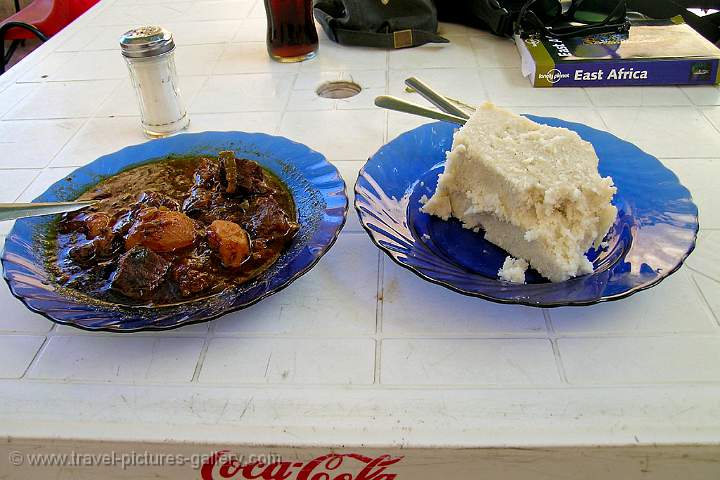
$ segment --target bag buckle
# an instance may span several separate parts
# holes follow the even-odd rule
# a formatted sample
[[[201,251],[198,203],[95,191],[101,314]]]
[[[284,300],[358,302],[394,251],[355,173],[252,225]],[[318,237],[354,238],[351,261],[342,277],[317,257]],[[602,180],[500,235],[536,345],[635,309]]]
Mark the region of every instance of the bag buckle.
[[[395,49],[404,48],[413,46],[413,39],[412,30],[407,29],[393,32],[393,43]]]

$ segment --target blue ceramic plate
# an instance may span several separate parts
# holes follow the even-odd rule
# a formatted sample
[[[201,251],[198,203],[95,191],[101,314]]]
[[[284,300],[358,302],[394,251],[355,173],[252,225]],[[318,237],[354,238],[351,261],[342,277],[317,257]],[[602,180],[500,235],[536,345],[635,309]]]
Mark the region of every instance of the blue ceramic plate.
[[[542,307],[585,305],[622,298],[655,285],[679,268],[694,247],[698,228],[697,210],[687,189],[680,184],[676,176],[655,158],[610,134],[577,123],[527,115],[534,121],[575,131],[584,139],[592,143],[600,159],[599,168],[601,176],[611,176],[618,190],[613,202],[618,209],[618,215],[607,237],[609,248],[589,251],[587,256],[594,264],[594,273],[557,283],[550,283],[532,270],[528,271],[527,284],[514,284],[499,280],[497,274],[508,253],[486,240],[483,234],[464,229],[456,219],[444,220],[419,212],[421,196],[431,197],[436,188],[438,175],[444,170],[445,152],[451,149],[453,133],[458,126],[447,123],[428,124],[407,132],[384,146],[370,158],[360,173],[355,188],[355,205],[362,224],[373,241],[396,262],[425,279],[464,294],[499,302]]]
[[[256,133],[230,132],[205,132],[194,134],[184,134],[129,147],[98,159],[56,183],[34,201],[40,202],[72,200],[103,179],[131,167],[163,159],[170,155],[215,155],[222,150],[234,150],[238,156],[256,161],[274,173],[287,185],[295,200],[300,230],[291,244],[275,263],[259,277],[239,287],[205,298],[164,307],[130,307],[100,302],[73,291],[60,288],[54,283],[52,271],[48,267],[48,255],[52,248],[47,241],[48,230],[56,219],[55,215],[17,220],[6,240],[2,260],[4,274],[13,294],[22,300],[27,307],[57,322],[91,330],[130,331],[171,328],[212,319],[232,311],[245,308],[280,290],[312,268],[335,241],[345,221],[348,202],[344,182],[337,170],[320,154],[303,145],[284,138]]]

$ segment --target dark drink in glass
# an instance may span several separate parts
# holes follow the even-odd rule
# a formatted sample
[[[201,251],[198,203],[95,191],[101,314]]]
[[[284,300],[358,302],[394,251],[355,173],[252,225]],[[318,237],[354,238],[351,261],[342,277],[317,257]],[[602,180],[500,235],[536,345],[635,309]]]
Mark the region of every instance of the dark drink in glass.
[[[269,55],[275,60],[282,62],[296,62],[306,60],[314,57],[318,48],[318,37],[313,18],[312,5],[312,0],[264,0],[265,4],[268,25],[267,32],[267,46]]]

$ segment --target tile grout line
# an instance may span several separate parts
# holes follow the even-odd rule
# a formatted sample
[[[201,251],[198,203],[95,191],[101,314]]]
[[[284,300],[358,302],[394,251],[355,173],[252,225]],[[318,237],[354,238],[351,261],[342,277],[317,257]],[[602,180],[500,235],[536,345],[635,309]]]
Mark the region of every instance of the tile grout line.
[[[373,378],[372,385],[380,385],[381,378],[382,341],[383,342],[382,338],[374,338],[374,359]]]
[[[706,111],[699,108],[701,107],[697,106],[696,105],[696,109],[702,118],[706,120],[720,135],[720,124],[716,124],[705,112]]]
[[[557,336],[552,323],[550,314],[548,309],[542,309],[542,313],[545,321],[546,331],[547,337],[551,344],[557,372],[562,383],[570,385],[568,380],[557,341]]]
[[[380,252],[378,250],[377,265],[376,294],[376,314],[375,337],[375,352],[373,376],[373,384],[380,384],[381,365],[382,333],[382,323],[384,299],[384,262]]]
[[[678,88],[682,93],[685,98],[689,101],[691,105],[698,106],[692,99],[689,95],[685,90],[685,89],[682,88],[681,89],[679,85]]]
[[[549,383],[526,384],[522,385],[511,383],[453,383],[433,384],[411,383],[406,384],[396,383],[373,384],[369,382],[365,383],[298,383],[262,383],[256,382],[238,383],[205,381],[196,383],[198,387],[213,388],[223,387],[228,388],[264,388],[269,387],[281,389],[325,388],[348,392],[348,387],[357,388],[362,391],[396,391],[419,390],[435,392],[442,389],[467,390],[516,390],[537,391],[538,389],[561,390],[616,389],[644,387],[657,388],[677,387],[689,385],[694,386],[707,386],[720,387],[720,380],[685,381],[668,380],[663,381],[640,383],[636,382],[620,383],[592,383],[574,384],[558,382]],[[107,384],[107,381],[87,379],[79,381],[74,379],[69,381],[50,379],[28,379],[26,382],[41,383],[78,383]],[[171,384],[165,383],[159,385],[166,386],[180,385],[187,386],[188,382],[181,382]],[[140,383],[135,382],[129,385],[157,385],[149,382]],[[126,382],[119,385],[128,385]]]
[[[208,381],[196,383],[195,387],[208,388],[220,388],[224,389],[253,388],[290,389],[294,390],[310,387],[322,388],[347,392],[350,385],[358,391],[422,391],[439,392],[438,386],[446,389],[484,391],[490,390],[535,391],[539,389],[558,391],[571,390],[583,391],[605,389],[615,390],[619,389],[642,388],[651,390],[670,387],[677,388],[688,386],[697,387],[704,387],[708,386],[720,388],[720,380],[693,380],[689,381],[667,380],[652,382],[600,383],[565,384],[561,382],[529,384],[505,383],[479,383],[475,384],[461,383],[449,383],[438,385],[415,383],[402,384],[397,383],[377,385],[368,382],[351,384],[339,382],[335,383],[285,383],[247,382],[243,383],[215,382]],[[139,381],[127,380],[116,382],[95,378],[23,378],[22,383],[52,385],[65,384],[107,386],[113,389],[120,385],[131,387],[167,387],[188,386],[191,381],[175,381],[162,383],[158,381]],[[21,381],[16,378],[0,378],[0,384]]]
[[[229,43],[225,43],[221,51],[217,57],[212,63],[209,67],[209,72],[204,75],[197,75],[200,76],[205,76],[192,99],[187,103],[186,108],[188,115],[190,115],[190,122],[192,122],[192,116],[199,113],[195,112],[191,113],[192,107],[202,91],[210,80],[214,75],[213,72],[219,63],[221,58],[229,48]],[[178,76],[179,82],[181,77]]]
[[[595,106],[593,106],[593,112],[597,115],[607,132],[610,132],[610,128],[609,124],[601,113],[599,108]]]
[[[40,170],[38,174],[16,199],[16,200],[26,193],[35,182],[43,173],[51,168],[52,163],[58,156],[79,133],[93,119],[102,106],[115,91],[119,85],[118,85],[109,92],[98,102],[96,104],[95,108],[89,117],[77,117],[83,120],[62,145],[50,158],[48,162]],[[56,166],[56,168],[69,168],[64,166]],[[116,79],[116,83],[120,84],[120,81]],[[76,118],[69,118],[66,120],[73,120]]]
[[[588,89],[585,87],[580,87],[581,91],[582,91],[584,96],[587,101],[590,108],[594,108],[596,106],[592,99],[591,95],[588,93]]]
[[[389,52],[385,52],[385,91],[385,95],[390,95],[390,57]],[[384,112],[384,119],[383,140],[383,145],[388,144],[389,131],[389,110],[383,108]]]
[[[57,325],[58,324],[54,323],[50,330],[46,333],[45,337],[40,346],[24,371],[22,375],[18,380],[25,379],[26,376],[37,362],[38,358],[39,358],[49,342],[49,340],[52,336],[51,333],[57,329]]]
[[[202,333],[198,332],[176,333],[161,338],[168,338],[203,339],[207,337],[227,339],[262,339],[295,340],[362,340],[376,337],[389,340],[413,340],[426,341],[430,340],[445,341],[469,341],[546,340],[550,338],[546,332],[543,336],[537,332],[518,333],[504,332],[489,332],[485,334],[475,334],[456,331],[452,333],[444,334],[433,332],[426,333],[414,332],[404,335],[400,334],[348,333],[338,332],[332,335],[306,334],[290,334],[279,332],[208,332]],[[557,340],[562,339],[575,340],[579,339],[590,340],[612,339],[705,338],[719,336],[713,331],[702,330],[684,331],[667,331],[631,332],[607,332],[569,333],[557,334],[552,337]],[[125,334],[105,336],[110,332],[102,331],[77,332],[73,329],[59,332],[52,330],[45,332],[13,330],[0,330],[0,336],[29,336],[104,338],[132,338],[159,337],[158,330],[152,330],[133,332],[132,336]]]
[[[694,273],[702,276],[717,283],[720,283],[720,281],[701,271],[694,267],[688,266],[690,265],[685,265],[685,267]],[[706,229],[707,231],[711,231],[712,230]],[[719,230],[715,230],[713,231],[717,231]]]
[[[187,20],[179,19],[175,20],[173,19],[162,23],[178,24],[176,23],[193,24],[198,23],[202,24],[217,23],[222,23],[243,22],[247,20],[263,20],[259,17],[247,17],[216,19],[197,19]],[[95,27],[117,27],[128,28],[128,22],[124,23],[119,21],[117,23],[97,24],[92,25]],[[246,41],[234,42],[235,43],[261,43],[265,40],[244,40]],[[53,50],[59,52],[80,52],[86,50]],[[97,51],[110,50],[110,47],[97,50],[87,50],[90,51]],[[133,6],[143,6],[142,2],[135,5],[128,5],[128,7]],[[195,43],[183,44],[181,45],[195,45]],[[233,39],[238,32],[235,32],[232,37]],[[66,41],[70,41],[73,37],[69,37]],[[210,44],[221,43],[223,42],[214,42]],[[61,45],[57,48],[62,48],[62,43]],[[93,41],[91,39],[88,44]]]
[[[31,187],[40,176],[44,170],[44,167],[43,169],[39,169],[38,168],[37,173],[27,185],[22,190],[15,198],[14,201],[17,202],[19,198],[21,198]],[[14,220],[12,220],[12,221],[14,225]],[[19,169],[13,169],[16,170],[21,170]],[[36,169],[32,169],[30,170],[34,170]]]
[[[2,120],[22,101],[33,92],[29,91],[40,87],[37,87],[34,86],[28,89],[27,87],[27,92],[12,100],[11,101],[9,106],[5,112],[1,117],[0,115],[0,120]],[[23,84],[17,82],[9,84],[4,90],[0,91],[0,95],[2,94],[11,88],[19,85],[21,89]]]
[[[278,133],[280,132],[287,112],[289,107],[292,95],[295,90],[295,86],[297,83],[298,78],[300,74],[299,70],[296,72],[292,73],[293,77],[292,81],[290,85],[287,98],[280,113],[280,117],[278,120],[275,132]]]
[[[63,66],[57,66],[49,71],[52,73],[44,73],[38,78],[36,77],[25,79],[27,77],[52,57],[66,57],[70,59],[79,55],[79,52],[58,52],[54,49],[44,57],[42,61],[31,67],[30,67],[18,77],[15,81],[16,84],[32,83],[46,84],[50,82],[50,78],[53,73],[59,70]]]
[[[714,318],[715,322],[714,327],[720,327],[720,313],[716,313],[713,309],[708,299],[697,281],[695,275],[689,273],[690,280],[702,300],[707,311],[709,311],[711,317]]]
[[[76,119],[106,118],[110,115],[75,115],[73,116],[33,117],[11,118],[2,117],[2,122],[44,121]],[[603,108],[592,108],[556,106],[537,106],[496,104],[500,107],[508,109],[546,109],[561,108],[569,110],[576,109],[579,111],[594,111],[599,112]],[[251,109],[247,110],[203,111],[191,112],[195,114],[214,115],[221,115],[243,113],[276,113],[282,111],[281,109]],[[661,154],[655,156],[666,158],[718,158],[718,154],[712,155],[700,155],[668,156]],[[339,111],[362,112],[372,112],[378,109],[374,107],[369,108],[361,107],[363,108],[341,109]],[[293,112],[327,112],[332,110],[318,108],[316,109],[293,110]],[[138,114],[121,113],[111,115],[119,117],[126,117],[141,116]],[[192,77],[207,77],[202,75],[195,75]],[[115,82],[119,82],[123,79],[114,79]],[[294,74],[284,73],[283,75],[289,76]],[[214,77],[221,75],[211,75]],[[108,80],[101,80],[104,82]]]
[[[53,162],[64,150],[73,139],[77,137],[80,131],[87,126],[87,124],[95,117],[93,116],[83,120],[68,138],[62,145],[51,157],[47,164],[43,168],[41,173],[50,168]],[[55,168],[65,168],[65,166],[55,166]],[[100,104],[104,103],[107,99],[106,97]]]
[[[105,105],[107,103],[114,98],[116,94],[119,94],[124,85],[124,81],[129,78],[129,73],[127,77],[121,78],[117,78],[115,87],[112,90],[99,104],[98,108],[93,114],[88,121],[100,119],[119,117],[141,117],[141,113],[139,111],[134,115],[101,115],[100,113]],[[132,87],[132,80],[131,82],[131,89]]]
[[[384,294],[384,255],[378,249],[377,254],[377,264],[376,303],[376,321],[375,344],[375,352],[373,376],[373,384],[380,385],[381,379],[383,335]],[[389,52],[385,51],[384,93],[388,96],[390,89],[390,57]],[[382,142],[384,146],[387,142],[388,137],[389,119],[388,112],[386,109],[383,113],[383,137]]]
[[[715,333],[711,330],[699,330],[679,331],[675,330],[655,331],[633,331],[623,332],[619,331],[601,332],[570,332],[555,335],[555,340],[564,339],[572,340],[583,339],[597,340],[606,339],[653,339],[672,338],[670,339],[681,338],[714,337]]]
[[[673,157],[657,156],[656,158],[661,161],[666,160],[686,160],[690,162],[700,159],[705,160],[716,160],[720,163],[720,154],[714,157]],[[706,230],[709,228],[701,227],[701,230]]]
[[[214,338],[214,326],[211,320],[208,326],[208,330],[206,333],[201,350],[198,357],[193,374],[191,378],[190,383],[199,383],[199,376],[204,365],[207,354],[211,340]],[[159,337],[162,338],[167,338],[165,337]]]

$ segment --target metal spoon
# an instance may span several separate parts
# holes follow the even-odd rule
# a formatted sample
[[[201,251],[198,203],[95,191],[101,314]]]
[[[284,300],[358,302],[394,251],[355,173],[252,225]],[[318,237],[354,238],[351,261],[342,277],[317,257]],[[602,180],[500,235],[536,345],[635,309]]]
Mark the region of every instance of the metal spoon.
[[[461,125],[465,125],[466,119],[458,116],[445,113],[423,107],[406,101],[396,97],[383,95],[376,97],[374,104],[379,107],[420,116],[437,120],[447,121]]]
[[[95,200],[91,201],[65,202],[29,203],[0,203],[0,221],[17,219],[17,218],[48,215],[73,211],[88,206],[95,204]]]
[[[430,102],[445,112],[468,120],[469,115],[449,101],[446,97],[433,90],[431,87],[416,77],[410,77],[405,80],[405,84],[413,89]]]

